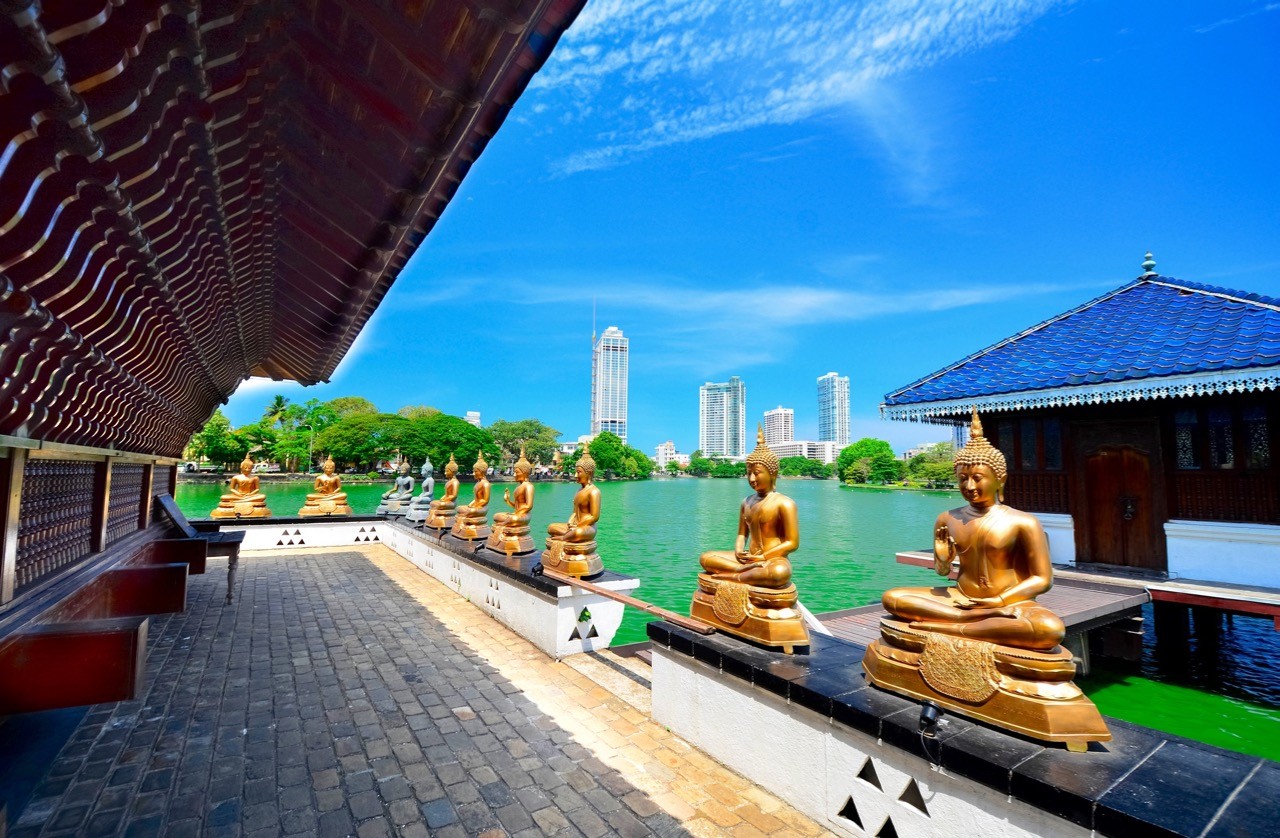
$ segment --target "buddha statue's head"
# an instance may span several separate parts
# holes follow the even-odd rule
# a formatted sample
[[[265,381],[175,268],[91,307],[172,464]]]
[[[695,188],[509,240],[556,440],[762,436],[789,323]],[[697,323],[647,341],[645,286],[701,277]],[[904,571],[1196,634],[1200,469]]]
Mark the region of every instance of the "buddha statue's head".
[[[774,489],[780,466],[778,458],[766,444],[762,427],[758,426],[757,445],[754,451],[746,458],[747,474],[748,481],[754,490],[763,495]]]
[[[427,457],[424,462],[421,468],[421,476],[425,478],[433,473],[434,467],[429,457]]]
[[[246,456],[240,465],[240,471],[242,475],[249,476],[253,468],[254,463],[250,456]]]
[[[481,480],[486,476],[489,465],[484,459],[482,450],[478,450],[478,458],[473,468],[473,473],[476,480]]]
[[[592,480],[596,469],[596,464],[593,458],[590,456],[589,443],[584,445],[583,452],[576,464],[576,474],[578,482],[584,486]]]
[[[448,463],[445,465],[444,472],[447,478],[451,479],[456,476],[459,466],[453,454],[451,453]]]
[[[327,457],[322,466],[323,473],[331,477],[333,475],[336,469],[336,465],[331,457]]]
[[[985,438],[981,422],[975,409],[972,416],[969,442],[954,454],[954,466],[961,493],[970,504],[978,508],[986,508],[997,502],[1007,476],[1007,465],[1004,455]]]
[[[517,481],[527,480],[532,471],[532,465],[526,456],[525,447],[522,445],[519,458],[514,465],[514,471]]]

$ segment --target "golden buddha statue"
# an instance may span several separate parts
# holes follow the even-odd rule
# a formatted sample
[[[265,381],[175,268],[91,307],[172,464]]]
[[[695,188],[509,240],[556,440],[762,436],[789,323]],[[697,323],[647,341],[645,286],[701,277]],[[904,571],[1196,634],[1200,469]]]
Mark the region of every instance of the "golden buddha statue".
[[[240,465],[240,473],[231,477],[229,481],[229,491],[221,496],[217,507],[210,513],[210,517],[215,519],[268,517],[271,513],[266,504],[266,496],[260,492],[260,478],[252,473],[254,464],[250,456],[246,456]]]
[[[596,525],[600,516],[601,491],[593,482],[596,465],[590,454],[588,443],[576,464],[575,472],[577,481],[581,487],[573,498],[573,510],[567,522],[550,524],[547,530],[546,549],[541,557],[544,566],[574,577],[595,576],[603,572],[603,563],[597,552]]]
[[[442,497],[438,499],[431,501],[429,515],[422,526],[439,531],[446,531],[452,528],[456,513],[456,502],[459,491],[460,483],[456,475],[459,466],[451,452],[450,458],[443,471],[447,479]]]
[[[1003,454],[985,438],[976,410],[972,419],[970,440],[954,457],[957,480],[968,505],[942,513],[937,519],[934,538],[935,572],[946,577],[957,559],[959,572],[955,586],[891,589],[881,600],[890,617],[881,622],[881,637],[868,647],[863,664],[873,684],[919,699],[928,699],[956,711],[1039,739],[1064,742],[1073,750],[1085,750],[1088,741],[1105,741],[1111,737],[1096,708],[1072,682],[1076,670],[1070,653],[1058,645],[1066,632],[1060,617],[1034,600],[1053,585],[1047,538],[1037,518],[1004,505],[999,498],[1008,472]]]
[[[312,493],[307,494],[303,507],[298,512],[298,516],[319,516],[350,515],[354,513],[348,503],[348,495],[341,490],[341,479],[335,474],[336,466],[332,458],[326,458],[321,473],[315,479]]]
[[[787,653],[808,653],[809,637],[799,605],[788,556],[800,545],[796,502],[775,490],[780,462],[765,443],[762,429],[758,429],[758,445],[746,461],[748,481],[754,492],[743,501],[740,510],[738,531],[734,551],[706,551],[701,557],[702,568],[691,609],[692,616],[719,629],[766,647],[780,649]]]
[[[488,525],[487,508],[490,498],[490,484],[487,478],[488,465],[481,450],[472,471],[476,481],[474,486],[472,503],[457,508],[455,520],[450,534],[457,539],[465,541],[477,541],[486,539],[491,531]]]
[[[514,494],[509,489],[504,490],[503,501],[513,509],[512,513],[495,513],[492,532],[486,543],[487,549],[504,553],[508,556],[531,553],[535,550],[535,544],[530,534],[529,520],[534,501],[534,486],[529,480],[533,466],[527,459],[523,445],[513,469],[517,484]]]

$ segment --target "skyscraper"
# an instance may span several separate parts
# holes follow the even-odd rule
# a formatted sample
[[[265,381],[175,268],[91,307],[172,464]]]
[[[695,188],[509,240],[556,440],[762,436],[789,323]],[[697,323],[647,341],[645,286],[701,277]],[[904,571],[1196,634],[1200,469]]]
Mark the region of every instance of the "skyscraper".
[[[794,409],[779,407],[764,412],[764,431],[766,444],[772,447],[794,440]]]
[[[716,383],[708,382],[700,387],[700,419],[699,446],[704,457],[717,456],[740,459],[746,457],[746,403],[745,384],[736,376],[732,376],[727,383]]]
[[[611,325],[598,338],[593,346],[590,432],[594,434],[606,431],[617,434],[625,445],[627,441],[629,341],[617,327]]]
[[[833,442],[842,447],[849,444],[850,430],[849,395],[849,377],[840,376],[835,372],[830,372],[817,378],[818,397],[819,441]]]

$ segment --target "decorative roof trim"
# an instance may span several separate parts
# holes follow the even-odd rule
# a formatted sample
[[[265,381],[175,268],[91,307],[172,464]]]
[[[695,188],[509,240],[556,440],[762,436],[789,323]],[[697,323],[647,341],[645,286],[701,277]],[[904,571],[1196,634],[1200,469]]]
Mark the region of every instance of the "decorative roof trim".
[[[950,424],[955,417],[963,419],[974,410],[987,413],[1134,401],[1272,390],[1280,390],[1280,365],[1261,368],[1166,376],[1106,383],[1005,393],[950,400],[892,405],[880,404],[880,412],[883,419],[898,420],[944,422]]]

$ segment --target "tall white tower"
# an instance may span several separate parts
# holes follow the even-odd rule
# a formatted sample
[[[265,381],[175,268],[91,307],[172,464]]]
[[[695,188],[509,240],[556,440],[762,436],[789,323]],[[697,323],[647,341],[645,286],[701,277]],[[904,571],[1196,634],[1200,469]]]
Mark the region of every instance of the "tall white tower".
[[[850,379],[846,376],[840,376],[835,372],[830,372],[817,378],[818,399],[819,441],[833,442],[842,447],[849,445],[850,429],[849,396]]]
[[[705,457],[716,456],[740,459],[746,457],[746,385],[736,376],[731,376],[728,382],[720,383],[708,382],[700,387],[700,412],[699,447]]]
[[[614,433],[627,443],[629,341],[617,327],[611,325],[598,337],[593,346],[590,432],[594,435],[606,431]]]
[[[772,447],[784,443],[794,441],[794,410],[780,405],[776,408],[764,412],[764,432],[766,444]]]

